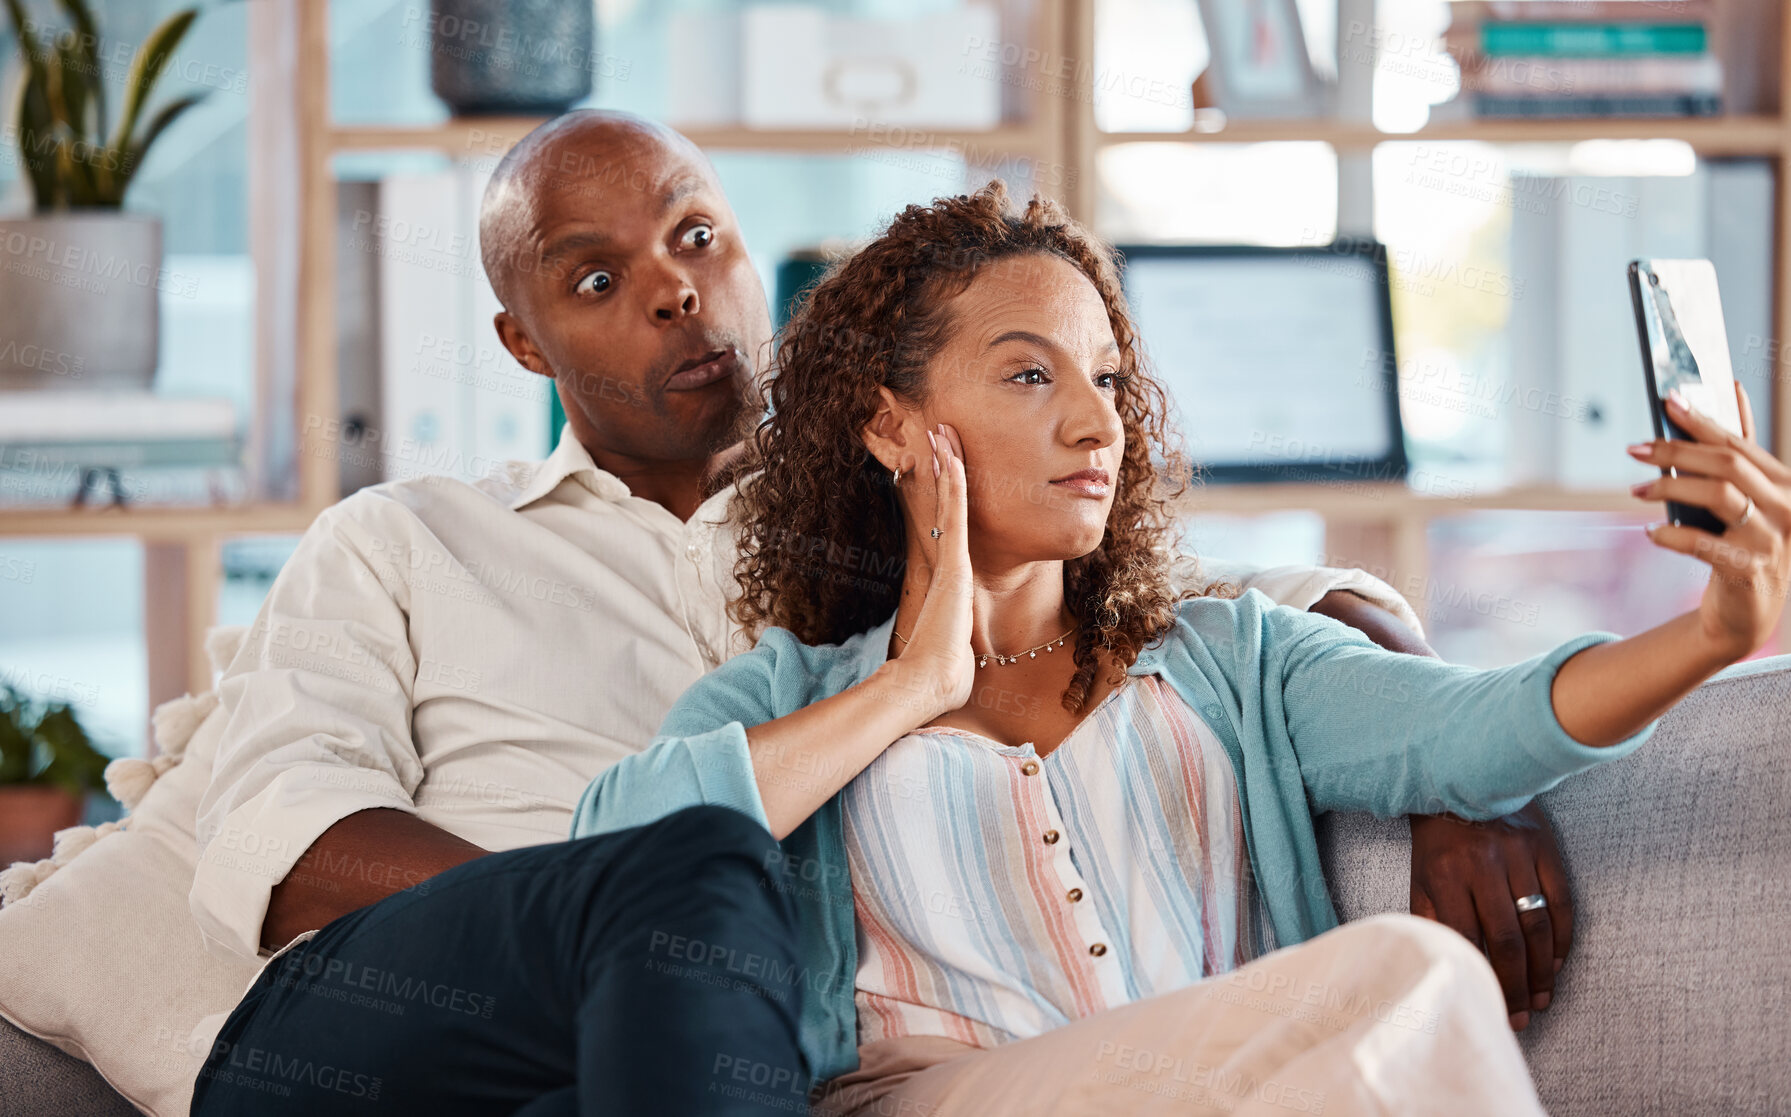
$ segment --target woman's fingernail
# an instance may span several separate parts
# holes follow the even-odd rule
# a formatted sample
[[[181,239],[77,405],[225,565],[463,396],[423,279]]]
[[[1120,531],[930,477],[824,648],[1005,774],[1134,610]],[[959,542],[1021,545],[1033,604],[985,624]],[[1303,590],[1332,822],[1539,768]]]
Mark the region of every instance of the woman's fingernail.
[[[1652,487],[1652,482],[1641,482],[1631,486],[1630,491],[1633,495],[1640,496],[1645,494]]]
[[[1630,454],[1640,457],[1650,457],[1654,452],[1653,444],[1644,442],[1630,445],[1626,449]]]
[[[1553,961],[1554,972],[1559,973],[1564,965],[1564,959],[1560,958],[1555,958]]]
[[[1534,994],[1531,1000],[1531,1006],[1532,1010],[1539,1011],[1546,1010],[1551,1002],[1551,994],[1546,991]]]
[[[1528,1011],[1524,1011],[1510,1015],[1510,1023],[1513,1030],[1521,1031],[1528,1025],[1530,1015]]]

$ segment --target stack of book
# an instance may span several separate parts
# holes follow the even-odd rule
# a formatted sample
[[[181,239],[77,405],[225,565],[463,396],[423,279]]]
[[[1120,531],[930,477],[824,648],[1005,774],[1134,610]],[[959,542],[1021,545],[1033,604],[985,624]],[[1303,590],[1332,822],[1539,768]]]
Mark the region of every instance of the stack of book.
[[[1461,95],[1482,118],[1643,117],[1715,115],[1722,109],[1722,65],[1711,51],[1713,6],[1710,0],[1456,0],[1444,45],[1461,69]]]

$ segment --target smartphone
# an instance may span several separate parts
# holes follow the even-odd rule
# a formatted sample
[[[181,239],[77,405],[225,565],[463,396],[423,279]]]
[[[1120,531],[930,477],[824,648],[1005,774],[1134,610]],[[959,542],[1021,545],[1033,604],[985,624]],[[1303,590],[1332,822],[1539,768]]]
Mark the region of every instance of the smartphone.
[[[1690,405],[1739,437],[1741,422],[1714,266],[1709,260],[1640,259],[1630,262],[1628,270],[1655,438],[1693,442],[1691,435],[1667,416],[1665,398],[1677,387]],[[1667,501],[1667,520],[1722,535],[1727,526],[1704,507]],[[1663,475],[1674,476],[1674,469],[1662,467]]]

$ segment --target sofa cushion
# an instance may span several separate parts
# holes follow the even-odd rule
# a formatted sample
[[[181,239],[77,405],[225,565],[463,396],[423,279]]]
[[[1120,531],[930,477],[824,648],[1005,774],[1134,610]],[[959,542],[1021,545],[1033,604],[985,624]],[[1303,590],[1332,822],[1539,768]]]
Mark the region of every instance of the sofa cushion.
[[[1775,1112],[1791,1087],[1791,1016],[1791,953],[1785,949],[1785,928],[1791,920],[1791,704],[1791,656],[1732,666],[1669,711],[1653,738],[1634,755],[1568,780],[1540,800],[1555,826],[1575,896],[1575,942],[1550,1010],[1536,1014],[1520,1037],[1545,1106],[1554,1114],[1717,1114]],[[1347,920],[1408,908],[1410,841],[1406,822],[1338,814],[1320,819],[1321,848],[1339,916]]]
[[[261,969],[257,960],[207,951],[187,901],[197,863],[193,821],[228,717],[216,708],[184,739],[185,755],[149,786],[123,829],[104,835],[0,911],[0,1017],[72,1056],[89,1061],[108,1084],[143,1111],[167,1117],[188,1113],[194,1081],[219,1027]]]

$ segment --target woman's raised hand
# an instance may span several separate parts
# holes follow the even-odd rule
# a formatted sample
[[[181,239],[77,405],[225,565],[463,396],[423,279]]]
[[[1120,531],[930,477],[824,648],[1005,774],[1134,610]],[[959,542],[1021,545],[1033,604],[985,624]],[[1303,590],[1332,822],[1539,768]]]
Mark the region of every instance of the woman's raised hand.
[[[1646,463],[1674,469],[1678,476],[1656,478],[1631,490],[1648,500],[1672,500],[1705,508],[1729,526],[1722,536],[1684,525],[1662,525],[1649,534],[1656,545],[1692,556],[1712,566],[1712,575],[1697,610],[1704,634],[1738,660],[1761,648],[1778,622],[1791,584],[1791,470],[1755,442],[1752,412],[1745,390],[1736,384],[1743,434],[1737,437],[1701,413],[1688,409],[1676,391],[1668,400],[1669,416],[1698,441],[1690,442],[1659,439],[1630,447],[1631,455]]]
[[[975,657],[972,649],[973,579],[967,541],[967,480],[961,445],[955,430],[942,423],[927,433],[931,444],[935,487],[933,526],[939,534],[924,533],[919,542],[932,570],[927,593],[913,631],[900,657],[922,669],[927,688],[925,706],[936,706],[921,724],[964,705],[970,698],[975,676]]]

